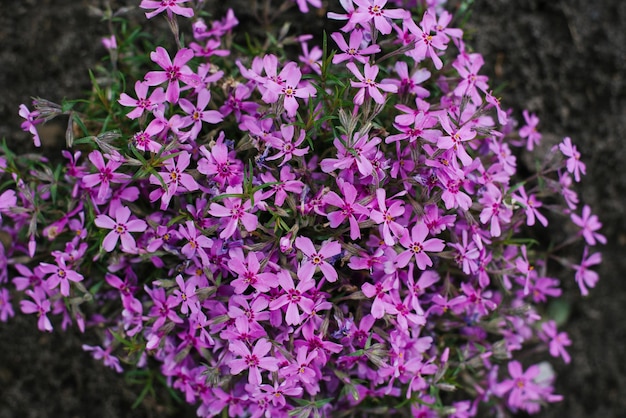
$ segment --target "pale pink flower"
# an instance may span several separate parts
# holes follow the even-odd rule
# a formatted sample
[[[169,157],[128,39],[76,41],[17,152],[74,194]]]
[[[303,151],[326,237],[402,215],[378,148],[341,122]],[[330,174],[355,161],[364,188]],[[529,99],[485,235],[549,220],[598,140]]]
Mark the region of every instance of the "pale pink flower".
[[[94,222],[98,227],[113,230],[105,236],[102,244],[105,251],[110,252],[114,249],[119,239],[121,242],[121,249],[125,252],[137,252],[135,240],[130,232],[142,232],[147,229],[147,225],[145,221],[138,219],[129,220],[131,213],[129,208],[125,206],[120,206],[115,213],[115,220],[108,216],[103,214],[99,215],[95,218]]]

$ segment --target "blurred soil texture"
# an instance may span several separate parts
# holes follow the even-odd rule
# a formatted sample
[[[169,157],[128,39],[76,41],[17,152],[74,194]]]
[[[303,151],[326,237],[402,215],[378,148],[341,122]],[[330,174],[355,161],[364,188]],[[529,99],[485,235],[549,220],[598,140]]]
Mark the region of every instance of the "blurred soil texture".
[[[602,249],[604,261],[600,268],[601,280],[588,297],[581,297],[572,276],[563,284],[571,314],[563,328],[574,342],[569,349],[573,362],[568,366],[554,360],[558,376],[556,388],[566,399],[541,411],[540,418],[626,417],[626,316],[626,252],[626,60],[626,2],[619,0],[475,0],[472,14],[466,27],[467,44],[486,58],[483,73],[489,76],[492,89],[498,87],[504,106],[513,108],[517,119],[522,121],[521,109],[527,109],[540,117],[540,129],[548,146],[569,135],[582,153],[588,174],[580,185],[580,196],[602,220],[609,243]],[[164,404],[150,395],[138,409],[130,409],[142,387],[130,385],[119,375],[95,361],[79,347],[86,342],[76,332],[44,334],[37,331],[35,318],[20,316],[0,325],[0,418],[147,417],[194,417],[193,408]],[[0,138],[5,138],[11,149],[26,152],[33,152],[30,136],[19,129],[18,106],[36,95],[58,103],[64,98],[83,98],[91,86],[88,71],[106,53],[98,40],[107,34],[107,26],[89,11],[89,6],[98,6],[105,2],[97,0],[23,0],[2,8],[0,22]],[[63,123],[46,128],[42,135],[44,153],[63,144]],[[239,15],[235,2],[224,2],[219,7],[232,6]]]

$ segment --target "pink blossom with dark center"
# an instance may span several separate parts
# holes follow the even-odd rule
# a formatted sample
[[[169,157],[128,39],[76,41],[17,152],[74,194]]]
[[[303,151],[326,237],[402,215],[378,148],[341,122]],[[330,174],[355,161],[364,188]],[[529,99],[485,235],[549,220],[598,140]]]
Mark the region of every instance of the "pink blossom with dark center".
[[[243,341],[238,340],[230,342],[228,347],[231,352],[240,358],[235,359],[228,362],[231,374],[237,375],[246,370],[248,371],[248,380],[249,384],[256,386],[260,385],[262,381],[261,369],[269,371],[277,371],[279,362],[277,358],[267,355],[272,348],[272,344],[264,338],[258,340],[251,351]]]
[[[38,321],[38,329],[41,331],[52,332],[53,329],[52,324],[47,315],[51,308],[51,303],[44,291],[41,287],[35,287],[34,290],[28,289],[24,292],[33,299],[33,301],[27,300],[20,300],[20,307],[22,312],[28,314],[37,313]]]
[[[213,216],[223,219],[223,229],[220,234],[220,238],[227,239],[234,235],[240,223],[249,233],[257,228],[258,222],[257,216],[248,212],[253,208],[250,200],[243,201],[241,197],[228,197],[221,200],[224,204],[215,203],[211,203],[209,209],[208,213]],[[237,187],[227,187],[226,194],[238,195],[242,194],[241,185]]]
[[[602,225],[597,216],[591,212],[591,208],[586,204],[583,208],[581,217],[574,213],[570,215],[572,222],[581,228],[581,233],[588,245],[593,246],[598,243],[605,244],[607,243],[606,237],[598,232],[601,229]]]
[[[438,238],[425,239],[429,233],[428,227],[422,222],[418,222],[412,227],[410,235],[406,232],[400,239],[400,243],[407,249],[398,255],[397,262],[399,267],[405,267],[413,257],[419,270],[425,270],[427,266],[432,266],[432,261],[426,252],[439,252],[443,250],[445,246],[444,241]]]
[[[327,241],[323,243],[319,250],[316,250],[311,240],[308,237],[300,236],[295,239],[295,246],[306,256],[300,265],[297,272],[298,276],[301,281],[306,281],[311,279],[318,268],[329,282],[335,282],[338,276],[336,271],[328,261],[341,253],[341,245],[335,241]]]
[[[359,6],[357,10],[352,15],[350,20],[352,24],[362,24],[373,21],[375,27],[384,35],[391,33],[392,29],[390,22],[391,19],[403,19],[411,15],[408,11],[401,9],[389,9],[385,8],[387,0],[353,0],[355,4]]]
[[[99,172],[97,173],[84,175],[82,178],[83,185],[88,188],[98,186],[98,199],[102,199],[109,194],[111,183],[123,183],[129,180],[130,176],[127,174],[121,173],[117,173],[116,170],[123,165],[123,161],[118,159],[113,159],[110,155],[105,165],[103,155],[100,151],[94,150],[89,155],[89,159],[91,162]]]
[[[352,87],[355,87],[360,89],[354,97],[354,103],[361,106],[364,102],[366,96],[372,98],[376,103],[381,104],[385,103],[385,98],[379,90],[395,93],[399,90],[395,84],[386,82],[377,83],[376,80],[379,70],[378,66],[365,63],[363,75],[354,62],[350,62],[345,66],[358,78],[357,82],[351,80]]]
[[[56,260],[57,265],[43,262],[42,261],[36,269],[42,274],[49,275],[46,280],[46,284],[49,289],[53,289],[60,285],[60,291],[63,296],[69,296],[70,292],[70,281],[75,282],[83,281],[84,277],[79,273],[68,267],[64,258],[60,257]]]
[[[180,86],[179,82],[182,82],[193,87],[200,82],[199,78],[191,69],[187,64],[194,56],[193,50],[186,48],[181,49],[177,52],[173,62],[168,53],[164,48],[159,46],[150,56],[152,60],[160,66],[164,71],[151,71],[146,74],[144,78],[145,82],[150,86],[160,85],[162,83],[167,82],[166,96],[166,100],[173,104],[179,102]]]
[[[271,301],[268,308],[272,311],[279,309],[286,305],[285,322],[289,325],[299,325],[302,321],[299,310],[307,314],[312,312],[314,305],[314,301],[308,297],[305,293],[315,286],[316,282],[311,279],[301,279],[296,287],[289,271],[282,270],[276,274],[278,279],[278,283],[284,292],[277,298]]]
[[[341,33],[337,32],[332,33],[331,37],[335,42],[342,52],[342,53],[334,55],[332,62],[333,64],[337,64],[347,60],[351,61],[355,60],[365,64],[367,63],[369,59],[366,55],[374,54],[380,52],[380,46],[376,45],[370,45],[366,47],[362,47],[363,35],[362,31],[355,30],[350,33],[349,42],[347,43]]]
[[[142,0],[139,7],[143,9],[155,9],[150,12],[145,12],[146,18],[150,19],[155,16],[165,11],[170,19],[174,13],[175,14],[188,18],[194,17],[194,12],[192,8],[184,7],[180,5],[191,0]]]
[[[134,99],[125,93],[122,93],[118,102],[122,105],[128,107],[133,107],[134,109],[127,113],[127,117],[131,119],[135,119],[143,115],[144,111],[152,112],[154,110],[160,105],[165,102],[166,97],[163,88],[157,87],[148,98],[148,91],[149,85],[146,83],[139,80],[135,84],[135,91],[138,99]]]
[[[145,221],[138,219],[134,219],[130,220],[131,212],[129,208],[125,206],[121,206],[115,213],[115,220],[108,216],[103,214],[99,215],[95,218],[94,222],[98,227],[113,230],[107,234],[102,243],[103,249],[108,252],[113,251],[119,239],[121,242],[121,247],[122,251],[132,253],[137,251],[135,239],[130,232],[142,232],[147,229],[147,225]]]

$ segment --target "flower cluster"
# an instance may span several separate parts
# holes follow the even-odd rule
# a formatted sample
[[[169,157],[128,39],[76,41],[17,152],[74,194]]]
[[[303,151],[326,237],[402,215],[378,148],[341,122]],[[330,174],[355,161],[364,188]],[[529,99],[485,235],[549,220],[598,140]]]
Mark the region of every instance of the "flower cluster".
[[[524,113],[527,124],[516,132],[514,121],[489,88],[487,77],[479,74],[484,59],[465,45],[462,31],[439,2],[412,8],[391,5],[385,0],[341,0],[345,13],[330,12],[327,17],[344,25],[310,49],[311,36],[286,36],[259,56],[231,46],[238,21],[232,11],[209,25],[198,15],[203,1],[141,1],[147,19],[164,13],[172,29],[179,48],[155,47],[130,93],[116,90],[122,83],[98,87],[116,95],[112,102],[99,95],[103,114],[92,118],[74,102],[60,106],[38,99],[32,112],[22,105],[23,127],[37,137],[36,124],[62,114],[69,115],[68,147],[57,170],[5,151],[0,168],[15,186],[0,194],[1,229],[14,243],[3,249],[0,283],[21,292],[20,311],[37,315],[41,331],[51,331],[55,325],[103,328],[102,346],[83,346],[112,368],[148,367],[148,357],[157,360],[169,384],[198,406],[198,416],[331,416],[351,410],[431,416],[468,417],[507,409],[532,413],[562,397],[553,393],[553,374],[547,362],[525,367],[513,358],[525,346],[543,344],[551,355],[569,362],[569,339],[546,314],[542,304],[561,295],[560,282],[549,273],[557,262],[571,269],[583,295],[599,278],[591,268],[602,260],[591,248],[606,241],[589,206],[580,209],[571,178],[578,182],[586,169],[569,137],[555,147],[531,178],[521,179],[516,169],[516,146],[539,146],[538,117]],[[576,232],[545,248],[531,238],[529,227],[565,215]],[[561,256],[562,251],[582,238],[586,245],[579,265]],[[192,39],[186,47],[178,35],[177,17],[193,18]],[[0,292],[0,320],[14,315],[8,287]],[[131,42],[109,42],[122,69]],[[281,45],[290,43],[302,49],[300,58],[287,55]],[[301,11],[320,6],[319,0],[296,1]]]

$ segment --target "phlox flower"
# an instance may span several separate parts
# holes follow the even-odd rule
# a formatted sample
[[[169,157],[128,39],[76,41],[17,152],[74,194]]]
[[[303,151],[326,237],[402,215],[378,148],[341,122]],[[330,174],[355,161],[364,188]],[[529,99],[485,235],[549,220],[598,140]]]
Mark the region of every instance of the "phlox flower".
[[[208,265],[209,261],[205,248],[211,248],[213,245],[213,240],[205,236],[199,231],[197,230],[194,221],[188,220],[185,224],[179,226],[178,232],[183,239],[187,240],[187,242],[181,249],[181,253],[191,260],[197,252],[204,264],[204,265]]]
[[[311,4],[311,6],[318,9],[322,7],[322,4],[321,0],[291,0],[295,2],[296,2],[301,13],[308,13],[309,11],[308,4]]]
[[[243,170],[242,163],[235,157],[235,152],[229,152],[228,148],[223,141],[218,140],[209,152],[204,145],[199,148],[203,157],[198,160],[198,171],[203,174],[209,176],[221,186],[235,186],[241,184],[243,177]]]
[[[403,25],[415,38],[415,48],[407,53],[418,62],[422,61],[427,57],[431,58],[437,70],[439,70],[444,66],[435,49],[444,51],[447,47],[448,37],[441,32],[436,32],[437,23],[434,16],[430,10],[426,10],[419,26],[410,18],[403,19]]]
[[[112,346],[109,346],[106,350],[99,346],[91,346],[83,343],[82,348],[83,350],[92,353],[92,357],[97,360],[102,359],[104,365],[114,369],[118,374],[123,372],[119,359],[111,354]]]
[[[398,255],[396,262],[400,268],[405,267],[413,257],[419,270],[425,270],[427,266],[432,266],[432,259],[424,252],[439,252],[443,250],[445,246],[444,241],[437,238],[425,239],[429,232],[428,227],[422,222],[418,222],[412,227],[410,235],[406,232],[399,240],[402,245],[407,249]]]
[[[538,208],[542,206],[542,203],[538,200],[534,194],[527,195],[523,185],[517,189],[518,194],[513,194],[513,198],[524,206],[525,213],[527,220],[527,225],[532,227],[535,223],[535,219],[539,220],[539,221],[545,228],[548,224],[548,221],[544,215],[539,212]]]
[[[519,134],[521,138],[525,138],[527,141],[527,150],[532,151],[535,146],[539,144],[542,138],[542,134],[537,130],[537,126],[539,123],[539,118],[534,114],[530,114],[527,110],[523,110],[523,116],[525,121],[525,125],[519,130]]]
[[[9,189],[0,194],[0,212],[7,212],[12,208],[16,207],[17,203],[17,199],[15,190]],[[2,218],[0,215],[0,222]]]
[[[372,161],[377,152],[381,139],[378,137],[369,138],[369,134],[357,132],[350,141],[346,137],[342,137],[344,141],[337,138],[332,142],[337,150],[337,158],[326,158],[320,162],[322,171],[328,173],[338,169],[341,171],[343,177],[347,180],[351,177],[347,174],[355,167],[363,177],[372,175],[374,169]]]
[[[366,96],[372,98],[377,104],[382,104],[386,101],[379,89],[383,91],[395,93],[398,91],[398,87],[391,83],[377,83],[376,80],[379,70],[378,66],[365,63],[363,75],[360,71],[354,63],[355,62],[350,62],[345,66],[358,78],[357,82],[351,80],[352,87],[361,88],[354,97],[354,103],[358,105],[362,105]]]
[[[566,332],[558,332],[555,321],[551,320],[542,324],[542,328],[541,328],[544,339],[549,343],[549,353],[554,357],[561,357],[566,364],[569,364],[571,360],[569,353],[564,348],[572,344]]]
[[[98,171],[98,173],[84,175],[82,178],[83,185],[88,188],[98,186],[98,191],[97,195],[98,199],[102,199],[109,194],[111,183],[123,183],[129,180],[130,176],[127,174],[115,172],[117,169],[122,166],[123,162],[108,155],[108,160],[105,165],[103,155],[100,151],[94,150],[89,155],[89,159]]]
[[[131,139],[132,144],[140,151],[147,151],[152,153],[156,153],[160,152],[162,145],[155,141],[153,138],[163,132],[164,127],[168,125],[167,120],[160,119],[157,115],[157,119],[152,120],[148,125],[145,130],[141,130],[133,135]]]
[[[351,239],[355,240],[361,237],[360,227],[356,216],[369,215],[369,211],[364,206],[359,203],[355,202],[358,196],[356,188],[351,184],[341,179],[337,179],[337,183],[339,187],[340,192],[342,192],[343,197],[332,191],[325,194],[323,198],[324,203],[340,208],[340,210],[331,212],[327,214],[331,228],[336,228],[348,219],[350,227],[350,235]]]
[[[276,275],[272,273],[266,273],[260,272],[261,269],[258,257],[262,255],[253,251],[249,252],[246,258],[243,258],[243,254],[231,251],[231,257],[228,262],[228,266],[238,277],[230,283],[233,287],[236,294],[242,294],[251,286],[257,291],[263,293],[267,292],[272,288],[277,286],[276,281]]]
[[[205,110],[211,98],[211,94],[209,90],[203,89],[198,94],[196,107],[188,99],[179,99],[179,107],[188,115],[182,118],[183,123],[182,128],[192,125],[189,135],[190,139],[195,139],[201,131],[203,122],[214,124],[221,122],[223,118],[220,112],[213,110]]]
[[[21,129],[28,132],[33,135],[33,139],[35,147],[41,147],[41,142],[36,126],[44,121],[43,119],[39,119],[40,115],[39,111],[35,110],[31,112],[23,103],[19,107],[19,115],[26,120],[21,124]]]
[[[440,116],[440,124],[448,135],[439,137],[437,143],[437,147],[444,150],[453,149],[456,155],[463,165],[466,166],[471,165],[472,159],[467,152],[463,143],[471,140],[476,137],[476,132],[471,128],[471,124],[467,123],[458,128],[453,125],[448,115],[444,115]]]
[[[149,178],[151,184],[162,186],[149,194],[152,202],[161,197],[161,202],[160,209],[165,210],[168,206],[171,199],[179,190],[190,191],[198,190],[199,186],[193,177],[185,171],[189,165],[191,155],[185,151],[181,151],[178,157],[168,158],[163,163],[164,171],[159,172],[160,178],[153,174]],[[165,186],[165,191],[163,188],[163,183]]]
[[[280,137],[272,136],[267,137],[267,143],[279,152],[265,159],[270,160],[274,160],[283,157],[283,159],[279,166],[284,165],[287,161],[291,160],[294,155],[300,157],[306,155],[310,147],[307,146],[303,148],[298,148],[304,141],[306,136],[306,132],[304,129],[300,130],[297,140],[294,138],[295,128],[293,125],[282,124],[280,130],[281,134]]]
[[[61,294],[67,297],[70,293],[70,281],[75,282],[83,281],[84,277],[79,273],[67,267],[66,260],[62,257],[58,257],[55,264],[41,262],[37,268],[42,275],[49,275],[46,281],[46,284],[49,289],[53,289],[59,286]]]
[[[222,200],[223,204],[213,202],[210,205],[208,213],[213,216],[218,217],[223,219],[223,229],[220,234],[220,238],[225,239],[232,237],[235,233],[240,222],[246,230],[250,232],[256,229],[258,224],[257,216],[248,212],[253,208],[250,199],[243,202],[241,197],[227,197]],[[242,195],[242,189],[240,185],[236,187],[226,187],[226,194],[233,195]]]
[[[371,308],[371,314],[373,318],[378,319],[383,317],[386,312],[395,312],[395,309],[392,303],[392,299],[388,293],[392,288],[393,284],[392,280],[388,278],[378,282],[373,285],[367,282],[362,285],[361,289],[364,295],[369,298],[374,298]]]
[[[33,299],[33,301],[27,300],[20,300],[20,307],[22,312],[28,314],[36,313],[38,317],[38,329],[41,331],[52,332],[53,328],[51,323],[47,315],[51,308],[51,303],[44,291],[41,287],[35,287],[34,290],[28,289],[24,292]]]
[[[384,35],[391,33],[392,27],[390,23],[390,19],[403,19],[411,15],[406,10],[400,9],[386,9],[385,7],[388,0],[353,0],[356,5],[359,6],[349,19],[352,24],[360,24],[362,25],[373,20],[374,26]]]
[[[11,297],[9,292],[7,288],[0,288],[0,321],[5,322],[11,317],[15,315],[13,308],[11,304]]]
[[[350,35],[348,44],[341,33],[337,32],[332,33],[331,37],[343,53],[333,55],[332,63],[337,64],[349,60],[351,61],[356,60],[365,65],[368,61],[368,57],[364,56],[367,55],[374,54],[380,52],[380,46],[376,45],[376,44],[363,47],[363,31],[353,30]]]
[[[338,276],[336,271],[328,261],[341,253],[341,245],[335,241],[327,241],[323,243],[319,250],[316,250],[311,240],[307,237],[300,236],[295,239],[295,246],[306,256],[300,265],[297,272],[298,278],[302,281],[311,280],[318,267],[328,282],[335,282]]]
[[[283,165],[280,171],[280,180],[275,179],[273,175],[269,172],[261,173],[261,180],[265,183],[277,183],[271,185],[269,191],[264,194],[264,200],[274,194],[274,204],[279,207],[283,207],[282,206],[289,193],[300,194],[304,187],[304,183],[301,181],[296,179],[296,175],[291,171],[291,167],[288,165]]]
[[[469,96],[475,106],[480,106],[482,103],[482,98],[479,93],[478,89],[484,92],[488,89],[487,80],[487,76],[477,74],[484,63],[482,55],[475,53],[472,54],[459,54],[457,58],[452,65],[461,77],[461,80],[454,90],[454,94],[460,97]]]
[[[564,156],[568,157],[566,164],[568,172],[572,173],[576,182],[580,182],[581,174],[586,175],[586,167],[584,163],[580,160],[581,156],[577,149],[575,145],[573,145],[569,137],[565,137],[563,141],[559,146],[559,150],[560,149]]]
[[[494,387],[495,395],[503,397],[508,393],[508,405],[512,408],[526,410],[529,403],[536,403],[540,401],[543,389],[535,383],[534,379],[538,377],[540,370],[537,365],[532,365],[524,372],[521,363],[515,360],[508,363],[508,370],[511,378],[503,381]]]
[[[293,362],[286,367],[281,369],[281,373],[289,380],[296,379],[306,384],[313,384],[317,375],[314,369],[309,364],[317,357],[318,353],[316,351],[308,352],[307,346],[299,346],[296,352],[296,357]]]
[[[405,208],[401,200],[392,200],[388,208],[387,206],[386,195],[386,190],[381,188],[376,190],[376,196],[378,205],[378,209],[372,209],[370,213],[370,218],[377,224],[382,224],[383,239],[386,245],[391,246],[395,244],[396,240],[403,236],[406,230],[404,227],[395,220],[405,214]]]
[[[598,219],[597,215],[592,214],[591,209],[587,204],[583,208],[581,217],[574,213],[571,214],[571,219],[573,223],[582,228],[581,233],[588,245],[593,246],[597,244],[597,243],[606,244],[607,241],[605,236],[596,231],[601,230],[602,224]]]
[[[352,32],[356,25],[351,19],[355,11],[353,0],[339,0],[340,4],[346,13],[346,14],[337,13],[333,12],[328,12],[326,16],[330,19],[337,20],[348,21],[340,30],[346,33]]]
[[[403,61],[397,61],[394,68],[400,79],[383,79],[381,82],[395,84],[398,88],[398,93],[402,95],[410,93],[415,95],[420,98],[428,97],[431,93],[425,88],[418,85],[430,78],[431,74],[427,69],[423,68],[415,69],[410,72],[407,63]]]
[[[269,310],[274,311],[286,305],[285,322],[289,325],[299,325],[302,321],[299,310],[307,314],[311,313],[314,307],[314,301],[304,294],[314,287],[316,283],[312,278],[301,280],[296,287],[289,271],[285,270],[281,270],[276,275],[278,279],[278,283],[284,292],[269,303]]]
[[[490,233],[492,237],[499,237],[501,233],[501,227],[500,223],[508,224],[511,221],[512,211],[503,201],[501,191],[496,187],[490,184],[479,201],[483,206],[480,216],[480,221],[484,224],[490,221]]]
[[[582,295],[584,296],[588,295],[587,287],[594,288],[599,278],[598,273],[589,269],[592,266],[600,264],[602,260],[602,253],[595,253],[588,256],[589,248],[585,247],[580,265],[572,265],[576,270],[575,279],[579,286]]]
[[[134,99],[126,93],[122,93],[118,101],[121,105],[134,108],[126,116],[131,119],[135,119],[143,115],[144,111],[152,111],[165,102],[166,97],[163,88],[157,87],[148,98],[148,91],[149,85],[146,83],[139,80],[135,82],[135,91],[138,99]]]
[[[261,99],[267,103],[275,103],[281,96],[284,97],[283,105],[289,118],[295,116],[299,105],[296,98],[302,98],[306,99],[316,95],[316,91],[314,87],[307,83],[301,84],[302,73],[295,62],[289,62],[283,68],[279,75],[274,79],[267,80],[264,85],[266,90]]]
[[[200,82],[199,78],[186,63],[191,60],[194,56],[193,50],[186,48],[180,49],[172,61],[168,53],[164,48],[159,46],[150,54],[151,60],[158,64],[164,71],[150,71],[144,77],[145,82],[150,86],[160,85],[162,83],[167,82],[166,95],[166,100],[171,103],[177,103],[179,98],[180,90],[180,86],[179,82],[193,86]]]
[[[122,251],[132,253],[137,251],[135,240],[130,232],[142,232],[147,229],[147,225],[145,221],[138,219],[129,220],[131,213],[130,209],[125,206],[120,206],[115,213],[115,220],[108,216],[103,214],[99,215],[95,218],[94,222],[98,227],[112,230],[105,237],[102,243],[103,249],[107,252],[113,251],[119,239],[121,242],[121,247]]]
[[[168,17],[172,19],[172,14],[176,14],[188,18],[194,17],[194,12],[192,8],[184,7],[180,5],[191,0],[142,0],[139,7],[146,10],[155,9],[145,13],[146,18],[150,19],[155,16],[165,11]]]
[[[191,278],[186,281],[183,278],[181,274],[177,275],[175,280],[179,288],[174,290],[173,295],[180,299],[180,310],[183,315],[187,315],[189,313],[195,313],[200,311],[200,303],[196,293],[198,287],[196,281]]]
[[[261,369],[269,371],[277,371],[279,362],[277,358],[271,356],[267,356],[273,345],[267,340],[263,338],[257,341],[251,351],[244,342],[240,340],[230,341],[228,348],[232,353],[240,358],[232,360],[228,363],[232,375],[237,375],[248,369],[248,383],[256,387],[262,383]]]

